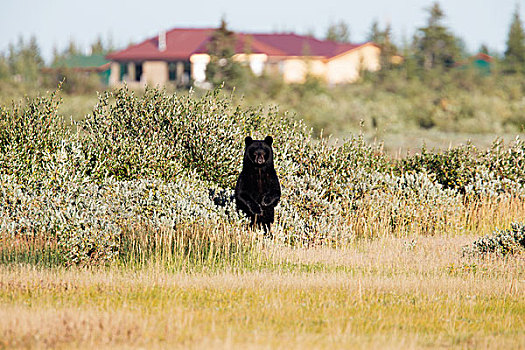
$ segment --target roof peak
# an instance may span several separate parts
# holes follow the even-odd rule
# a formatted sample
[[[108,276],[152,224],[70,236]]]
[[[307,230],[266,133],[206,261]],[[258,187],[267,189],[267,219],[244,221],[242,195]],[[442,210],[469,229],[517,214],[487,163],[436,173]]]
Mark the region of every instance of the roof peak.
[[[206,31],[215,30],[219,28],[217,27],[204,27],[200,28],[188,27],[172,27],[174,28],[167,29],[166,32],[169,32],[177,30],[194,31]]]

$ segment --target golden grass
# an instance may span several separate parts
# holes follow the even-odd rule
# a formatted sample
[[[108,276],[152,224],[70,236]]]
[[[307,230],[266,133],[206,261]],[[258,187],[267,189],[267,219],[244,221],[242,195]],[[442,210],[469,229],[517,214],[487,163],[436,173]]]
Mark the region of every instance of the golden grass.
[[[385,348],[404,349],[428,347],[465,348],[525,348],[525,262],[523,256],[479,259],[461,257],[461,246],[472,241],[472,237],[459,236],[446,238],[431,237],[414,239],[386,238],[359,241],[345,248],[293,248],[273,242],[258,243],[258,267],[251,269],[234,268],[203,272],[172,272],[161,263],[136,270],[116,266],[93,269],[37,268],[24,265],[0,267],[0,347],[15,348],[258,348]]]
[[[525,199],[518,197],[509,196],[496,199],[490,198],[455,204],[449,206],[427,203],[423,205],[419,203],[413,203],[411,199],[392,198],[392,201],[400,202],[399,207],[395,212],[391,212],[389,206],[381,205],[371,200],[357,210],[347,210],[350,214],[348,224],[356,237],[389,237],[424,236],[436,234],[450,236],[470,234],[488,234],[496,228],[507,227],[513,222],[522,220],[525,216]]]

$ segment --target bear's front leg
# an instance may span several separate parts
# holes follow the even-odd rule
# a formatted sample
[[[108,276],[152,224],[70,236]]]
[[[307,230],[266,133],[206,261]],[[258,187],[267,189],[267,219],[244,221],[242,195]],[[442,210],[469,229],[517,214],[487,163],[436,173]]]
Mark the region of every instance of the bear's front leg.
[[[262,215],[263,211],[261,205],[257,204],[259,203],[252,202],[252,204],[248,206],[253,215],[258,215],[258,216]]]
[[[242,203],[247,207],[252,215],[262,215],[262,207],[246,193],[240,193],[239,198]]]
[[[263,196],[261,203],[263,207],[275,207],[280,199],[280,194],[274,193],[276,194],[268,193]]]

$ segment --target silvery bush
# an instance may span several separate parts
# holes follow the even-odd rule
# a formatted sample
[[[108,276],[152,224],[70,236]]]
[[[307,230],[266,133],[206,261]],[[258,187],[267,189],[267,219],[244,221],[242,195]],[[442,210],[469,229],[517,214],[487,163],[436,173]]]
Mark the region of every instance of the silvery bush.
[[[481,255],[492,254],[503,255],[519,253],[525,251],[525,224],[521,223],[513,223],[509,229],[501,230],[495,230],[492,234],[479,238],[470,245],[464,246],[463,251],[464,255]]]

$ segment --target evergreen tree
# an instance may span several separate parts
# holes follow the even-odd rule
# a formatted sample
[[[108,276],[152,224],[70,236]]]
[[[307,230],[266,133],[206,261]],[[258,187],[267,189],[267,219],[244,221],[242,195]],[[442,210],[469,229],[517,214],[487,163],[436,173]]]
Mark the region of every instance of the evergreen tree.
[[[113,40],[112,34],[110,33],[108,33],[106,43],[106,53],[109,53],[115,51],[115,46]]]
[[[347,43],[350,42],[350,31],[349,26],[342,20],[337,23],[333,23],[329,25],[326,35],[325,39],[327,40],[339,42],[343,43]]]
[[[210,61],[206,68],[206,74],[207,80],[215,86],[218,86],[224,83],[225,86],[230,88],[234,87],[238,87],[243,84],[246,71],[240,64],[233,59],[235,52],[235,47],[237,40],[235,33],[227,28],[227,23],[223,17],[220,27],[214,31],[208,44],[208,53],[210,56]]]
[[[486,44],[482,44],[479,49],[478,52],[481,53],[488,55],[490,55],[488,46]]]
[[[367,40],[372,42],[377,43],[381,42],[382,38],[382,32],[380,31],[379,24],[377,20],[374,20],[371,26],[370,32],[369,33],[367,37]]]
[[[426,70],[438,67],[451,67],[460,54],[459,40],[452,35],[446,27],[441,24],[445,16],[443,11],[436,1],[428,10],[429,14],[429,18],[426,26],[418,29],[415,40],[416,55],[420,65]]]
[[[69,42],[68,47],[65,49],[64,54],[65,57],[69,57],[73,56],[78,55],[80,54],[80,50],[77,45],[73,38],[71,38]]]
[[[507,46],[504,58],[504,63],[506,72],[511,73],[525,73],[525,34],[519,14],[519,9],[517,6],[514,13],[507,40]]]
[[[56,45],[54,45],[52,51],[52,55],[53,59],[52,60],[52,64],[50,65],[54,66],[64,58],[62,54],[59,51]]]
[[[40,49],[37,43],[37,39],[33,35],[30,39],[28,44],[23,53],[24,67],[25,71],[23,75],[27,81],[36,81],[40,75],[40,71],[44,65],[44,61],[40,53]]]
[[[17,80],[34,83],[36,82],[40,76],[40,71],[44,64],[36,39],[33,35],[30,39],[27,45],[22,37],[19,37],[17,45],[9,44],[8,49],[7,65],[8,65],[10,74]]]
[[[387,69],[387,70],[392,68],[392,57],[397,54],[397,48],[392,41],[391,27],[389,23],[387,25],[382,33],[382,39],[379,43],[381,49],[380,58],[380,62],[382,69]]]
[[[10,42],[8,46],[7,62],[9,69],[11,75],[12,75],[16,74],[18,57],[19,57],[18,52],[14,44]],[[20,47],[20,41],[23,40],[20,36],[19,39],[18,47]]]
[[[108,40],[108,44],[104,44],[104,42],[101,36],[99,35],[96,40],[91,46],[90,48],[91,54],[99,54],[104,55],[110,52],[111,48],[109,41]]]
[[[8,63],[7,59],[4,55],[0,54],[0,80],[5,80],[9,78],[10,76],[10,72]]]
[[[367,38],[368,40],[375,43],[379,46],[381,50],[380,55],[380,64],[382,72],[384,72],[392,68],[392,57],[397,54],[397,48],[394,44],[392,40],[392,32],[390,24],[387,24],[384,30],[381,30],[377,21],[378,20],[374,20]]]

